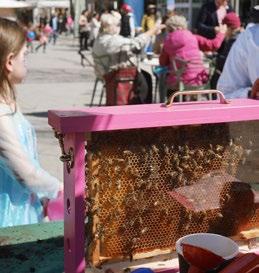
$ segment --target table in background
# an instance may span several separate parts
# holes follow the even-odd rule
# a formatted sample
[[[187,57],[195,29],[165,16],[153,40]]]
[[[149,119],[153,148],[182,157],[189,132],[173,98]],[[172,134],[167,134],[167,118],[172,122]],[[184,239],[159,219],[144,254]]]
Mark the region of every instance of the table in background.
[[[149,71],[152,75],[154,79],[155,84],[153,90],[153,102],[158,102],[158,98],[157,97],[159,92],[159,100],[162,104],[163,103],[166,101],[166,97],[165,78],[165,73],[157,74],[156,72],[156,68],[161,67],[159,63],[159,56],[153,56],[150,60],[146,58],[146,59],[143,60],[143,66],[147,66],[149,67]]]

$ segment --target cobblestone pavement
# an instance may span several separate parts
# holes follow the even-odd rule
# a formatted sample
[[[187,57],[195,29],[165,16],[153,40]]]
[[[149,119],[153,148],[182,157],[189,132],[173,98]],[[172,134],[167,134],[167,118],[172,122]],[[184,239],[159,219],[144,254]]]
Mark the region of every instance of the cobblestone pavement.
[[[62,164],[58,159],[61,153],[57,141],[54,137],[52,129],[48,124],[47,113],[48,109],[62,109],[76,107],[88,107],[90,100],[95,78],[93,68],[89,66],[82,67],[80,63],[80,57],[78,53],[78,40],[71,37],[60,36],[56,45],[48,45],[46,53],[44,53],[40,50],[36,53],[32,53],[28,54],[28,60],[27,64],[28,70],[28,75],[25,81],[21,85],[17,86],[17,94],[20,107],[23,112],[36,129],[38,140],[38,146],[41,164],[46,169],[61,180],[63,180],[63,173]],[[84,53],[91,59],[91,52]]]

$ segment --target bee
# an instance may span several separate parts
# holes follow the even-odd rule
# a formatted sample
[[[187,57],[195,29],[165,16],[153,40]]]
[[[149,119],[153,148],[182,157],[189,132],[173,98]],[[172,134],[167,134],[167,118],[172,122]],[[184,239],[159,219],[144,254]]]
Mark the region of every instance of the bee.
[[[190,159],[190,155],[184,155],[186,156],[182,156],[182,158],[185,162],[186,161]]]
[[[117,158],[116,160],[121,163],[125,162],[125,159],[121,158]]]
[[[187,214],[187,220],[190,221],[192,220],[192,214],[193,213],[189,212]]]
[[[93,189],[96,193],[98,191],[98,187],[100,183],[100,179],[98,178],[94,178],[92,182],[93,188]]]
[[[96,159],[92,161],[92,166],[94,167],[99,164],[100,164],[100,160],[101,159],[97,158]]]
[[[222,218],[223,218],[223,217],[222,213],[218,212],[220,213],[217,213],[217,217]]]
[[[180,162],[181,161],[177,158],[174,158],[174,162],[173,162],[175,166],[179,166]]]
[[[186,154],[188,154],[190,150],[189,151],[189,147],[186,143],[183,148]]]
[[[208,152],[209,155],[213,155],[214,157],[215,153],[212,149],[209,149]]]
[[[132,244],[134,245],[138,242],[139,238],[135,237],[133,238],[132,239]],[[129,270],[129,272],[130,272],[130,271]]]
[[[154,183],[150,180],[148,180],[146,185],[146,189],[149,190],[152,188],[153,184]]]
[[[160,202],[158,201],[156,201],[153,203],[154,207],[158,206]]]
[[[115,166],[114,169],[114,173],[116,174],[122,169],[118,166]]]
[[[143,228],[140,232],[142,235],[146,233],[148,231],[148,227],[144,227],[146,228]]]
[[[215,154],[215,158],[219,160],[223,159],[222,158],[222,156],[218,154]]]
[[[92,174],[92,176],[97,176],[99,173],[99,171],[101,167],[99,164],[93,171]]]
[[[197,156],[200,158],[204,156],[204,154],[203,150],[199,149],[196,151]]]
[[[143,154],[145,154],[147,150],[146,149],[145,147],[141,147],[141,149],[140,149]]]
[[[186,164],[181,164],[181,167],[186,170],[189,170],[190,168],[190,166]]]
[[[164,146],[164,151],[166,155],[168,155],[170,151],[169,148],[165,143]]]
[[[169,172],[169,176],[173,179],[176,178],[177,174],[178,173],[174,171],[170,173]]]
[[[133,153],[133,152],[129,150],[125,150],[122,152],[126,155],[132,155]]]
[[[165,159],[167,165],[171,165],[170,157],[167,156]]]
[[[153,152],[158,153],[159,151],[159,150],[156,145],[151,145],[151,148]]]
[[[177,180],[180,184],[183,178],[183,174],[181,172],[179,175],[178,173]]]
[[[232,137],[229,141],[229,145],[231,148],[234,143]]]
[[[112,165],[113,163],[113,159],[108,157],[107,156],[106,162],[107,160],[108,165]]]
[[[138,221],[141,226],[143,224],[143,220],[141,216],[138,218]]]
[[[122,182],[121,180],[116,180],[115,185],[116,185],[116,189],[119,190],[120,190],[122,185],[121,186]]]
[[[98,206],[97,208],[91,209],[91,212],[92,216],[97,215],[99,215],[100,211],[100,209]]]
[[[189,230],[190,226],[190,223],[187,223],[184,229],[185,229],[185,231]]]
[[[225,199],[226,202],[228,202],[231,198],[230,194],[226,194]]]
[[[198,164],[195,159],[192,159],[191,163],[194,168],[195,168],[199,165]]]
[[[222,152],[224,149],[224,147],[218,144],[216,146],[216,151],[218,152]]]
[[[181,167],[177,166],[176,169],[180,174],[183,173],[183,169]]]

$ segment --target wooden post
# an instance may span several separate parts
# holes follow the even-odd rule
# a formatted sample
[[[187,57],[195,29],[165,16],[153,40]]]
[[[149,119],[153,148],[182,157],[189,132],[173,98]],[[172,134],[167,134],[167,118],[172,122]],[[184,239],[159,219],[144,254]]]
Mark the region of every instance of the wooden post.
[[[64,206],[65,210],[64,219],[64,250],[65,272],[68,273],[81,273],[85,272],[85,236],[84,231],[85,209],[85,135],[82,133],[75,134],[65,134],[64,141],[64,147],[66,153],[72,152],[72,161],[64,163]]]

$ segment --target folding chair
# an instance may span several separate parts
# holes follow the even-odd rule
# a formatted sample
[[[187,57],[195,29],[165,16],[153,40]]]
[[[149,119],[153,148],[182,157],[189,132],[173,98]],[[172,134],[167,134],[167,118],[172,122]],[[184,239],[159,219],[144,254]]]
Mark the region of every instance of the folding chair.
[[[123,61],[124,62],[131,63],[128,53],[131,49],[132,45],[130,44],[125,44],[120,47],[119,52],[112,55],[105,54],[99,56],[94,53],[93,54],[95,65],[96,74],[100,77],[104,79],[105,84],[106,98],[106,105],[122,105],[129,104],[131,100],[134,96],[135,81],[137,74],[138,67],[136,65],[132,64],[132,66],[120,67],[111,71],[111,65],[112,63],[111,58],[118,58],[118,65]],[[103,71],[110,71],[104,75]],[[127,54],[123,54],[124,51]],[[95,92],[93,92],[94,97]]]
[[[105,82],[103,78],[98,70],[97,66],[96,68],[96,62],[98,65],[98,61],[96,60],[100,59],[96,56],[94,57],[96,58],[95,63],[92,63],[85,55],[80,49],[78,52],[81,58],[81,64],[84,68],[85,64],[85,60],[89,65],[89,66],[93,67],[95,71],[96,77],[92,93],[91,100],[90,104],[89,105],[90,107],[94,105],[94,100],[96,93],[98,85],[98,83],[100,83],[102,84],[100,96],[99,103],[98,105],[100,106],[102,103],[102,101],[105,89]]]
[[[176,91],[184,91],[188,90],[192,91],[197,90],[205,90],[210,89],[210,80],[213,74],[214,68],[210,59],[204,58],[203,57],[202,63],[200,59],[196,60],[195,59],[188,61],[177,57],[171,60],[173,70],[168,73],[173,73],[176,78],[176,86],[178,86],[178,90]],[[192,69],[200,69],[201,72],[197,74],[197,79],[201,80],[202,84],[200,85],[189,85],[184,83],[183,76],[186,70],[190,64]],[[212,95],[210,93],[207,99],[211,100],[212,99]],[[198,96],[196,100],[201,100],[205,98]],[[182,101],[184,96],[180,96],[180,101]]]

